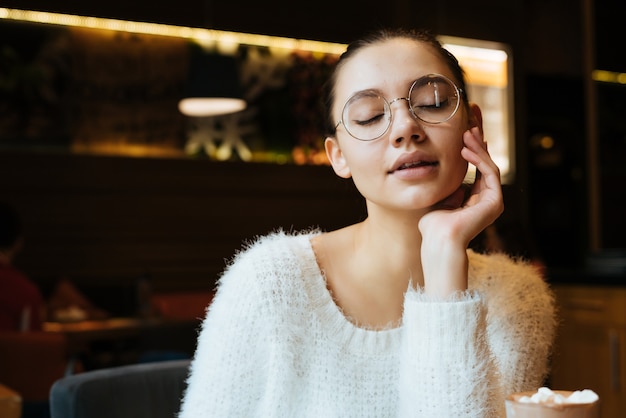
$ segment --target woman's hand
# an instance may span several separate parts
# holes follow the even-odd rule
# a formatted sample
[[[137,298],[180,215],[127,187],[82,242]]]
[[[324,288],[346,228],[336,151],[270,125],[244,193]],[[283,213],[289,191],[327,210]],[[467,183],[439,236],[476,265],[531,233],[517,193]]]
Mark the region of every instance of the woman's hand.
[[[463,140],[465,146],[461,152],[464,159],[476,166],[476,178],[467,197],[467,188],[463,185],[452,195],[433,207],[433,209],[420,220],[419,227],[422,237],[421,257],[426,291],[445,296],[455,291],[467,289],[467,260],[466,249],[472,239],[499,217],[504,208],[499,170],[487,151],[487,144],[483,141],[481,129],[474,127],[464,133]]]

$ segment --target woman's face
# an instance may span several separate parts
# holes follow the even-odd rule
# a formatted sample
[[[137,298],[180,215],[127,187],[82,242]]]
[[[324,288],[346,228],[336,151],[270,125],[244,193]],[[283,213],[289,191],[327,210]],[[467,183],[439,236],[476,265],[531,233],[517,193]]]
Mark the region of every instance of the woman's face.
[[[335,89],[335,102],[331,111],[336,122],[340,120],[344,104],[355,94],[367,90],[373,90],[382,95],[391,105],[392,123],[383,136],[372,141],[363,141],[353,138],[340,123],[335,138],[327,138],[326,145],[327,153],[337,174],[343,177],[352,177],[355,184],[368,203],[393,209],[414,210],[429,208],[455,192],[462,182],[467,170],[467,163],[461,156],[463,132],[469,128],[468,111],[462,102],[453,118],[439,124],[427,124],[413,117],[405,100],[392,101],[397,98],[405,98],[413,81],[426,75],[434,73],[443,75],[457,83],[448,67],[430,46],[410,39],[396,38],[363,48],[344,63],[337,75]]]

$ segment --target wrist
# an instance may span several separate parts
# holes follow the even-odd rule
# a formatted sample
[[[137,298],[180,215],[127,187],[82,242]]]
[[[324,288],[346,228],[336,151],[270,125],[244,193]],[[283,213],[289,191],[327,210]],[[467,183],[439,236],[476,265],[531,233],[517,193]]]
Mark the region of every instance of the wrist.
[[[437,243],[429,242],[427,245],[425,240],[422,244],[421,255],[422,267],[424,278],[424,292],[429,295],[440,297],[444,298],[454,293],[466,291],[468,287],[468,258],[466,248],[461,245],[454,245],[451,241]]]

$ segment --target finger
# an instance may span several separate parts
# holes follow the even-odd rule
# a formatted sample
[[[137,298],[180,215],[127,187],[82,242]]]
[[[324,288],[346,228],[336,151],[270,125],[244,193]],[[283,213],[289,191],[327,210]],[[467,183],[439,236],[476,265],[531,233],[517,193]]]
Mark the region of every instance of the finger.
[[[482,137],[482,132],[475,127],[473,127],[466,131],[463,135],[463,141],[465,146],[470,147],[471,142],[478,142],[483,140],[479,140],[479,137]],[[476,168],[475,173],[474,183],[478,182],[481,176],[480,171]],[[474,165],[473,162],[464,157],[467,160]]]
[[[463,137],[464,145],[468,147],[476,152],[483,151],[488,153],[487,148],[487,144],[483,137],[481,132],[478,128],[474,127],[464,133]]]
[[[467,131],[463,138],[465,147],[462,151],[463,157],[477,168],[477,173],[479,172],[485,175],[485,171],[499,172],[499,169],[491,157],[488,151],[486,142],[482,141],[482,138],[477,137],[473,132]]]

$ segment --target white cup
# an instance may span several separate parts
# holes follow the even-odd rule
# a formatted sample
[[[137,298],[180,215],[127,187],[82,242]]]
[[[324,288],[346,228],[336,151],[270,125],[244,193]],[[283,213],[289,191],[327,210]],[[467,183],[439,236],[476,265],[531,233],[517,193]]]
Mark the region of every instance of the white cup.
[[[541,403],[529,402],[518,402],[524,396],[531,396],[536,392],[520,392],[508,396],[505,401],[506,407],[506,418],[599,418],[599,401],[588,403],[571,403],[557,404],[550,402]],[[565,397],[571,396],[572,391],[555,390],[554,393],[563,395]]]

